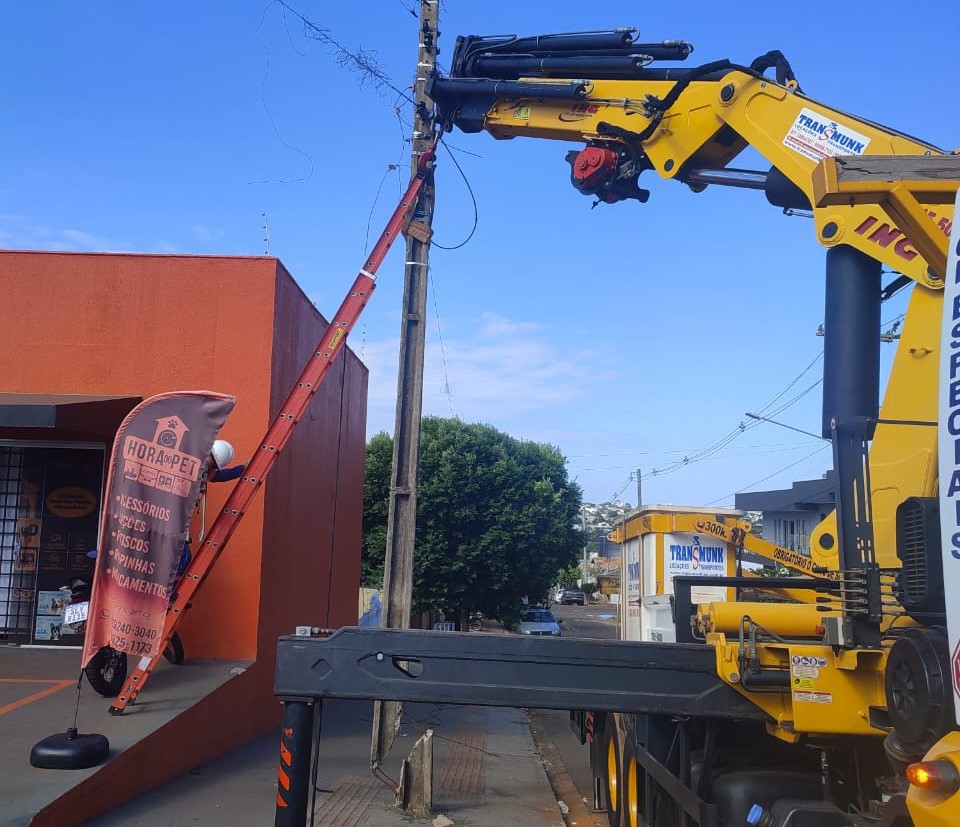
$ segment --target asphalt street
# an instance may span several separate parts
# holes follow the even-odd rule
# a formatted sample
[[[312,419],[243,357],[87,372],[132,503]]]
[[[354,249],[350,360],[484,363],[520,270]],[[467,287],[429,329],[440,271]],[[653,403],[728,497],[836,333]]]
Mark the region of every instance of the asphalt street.
[[[593,777],[590,769],[588,747],[580,744],[570,727],[569,712],[552,710],[530,710],[531,728],[558,800],[562,800],[570,810],[565,816],[566,825],[580,827],[607,827],[606,812],[593,812]],[[596,639],[613,639],[617,638],[616,607],[608,604],[589,604],[565,606],[555,605],[551,607],[560,624],[563,636]],[[554,764],[559,772],[553,772]]]

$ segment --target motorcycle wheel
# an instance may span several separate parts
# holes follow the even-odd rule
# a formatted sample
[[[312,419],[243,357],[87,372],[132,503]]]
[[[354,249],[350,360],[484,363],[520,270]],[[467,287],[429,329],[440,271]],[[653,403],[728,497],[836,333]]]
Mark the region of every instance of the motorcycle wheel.
[[[93,689],[104,697],[116,697],[122,689],[127,673],[127,657],[125,653],[116,651],[110,647],[102,647],[85,667],[84,672]]]
[[[174,632],[170,640],[164,650],[163,655],[166,660],[173,664],[178,665],[182,664],[185,658],[184,648],[178,634]]]

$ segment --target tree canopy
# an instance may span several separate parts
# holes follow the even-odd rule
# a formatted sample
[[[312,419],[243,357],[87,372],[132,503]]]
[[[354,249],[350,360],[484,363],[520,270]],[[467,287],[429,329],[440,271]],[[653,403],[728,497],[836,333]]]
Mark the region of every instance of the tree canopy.
[[[507,619],[518,613],[521,599],[526,596],[532,601],[545,598],[558,570],[574,563],[583,545],[578,515],[582,496],[578,485],[568,481],[564,458],[555,447],[515,439],[487,425],[463,423],[459,420],[430,417],[422,421],[418,479],[414,585],[414,611],[436,609],[452,613],[477,610]],[[386,433],[379,433],[368,442],[364,498],[363,577],[368,584],[381,585],[385,549],[392,441]]]

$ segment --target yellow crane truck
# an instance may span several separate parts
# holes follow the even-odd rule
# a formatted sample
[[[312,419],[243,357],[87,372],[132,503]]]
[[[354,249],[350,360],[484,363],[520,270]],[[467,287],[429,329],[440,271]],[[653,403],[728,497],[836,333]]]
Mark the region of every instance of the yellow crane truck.
[[[722,60],[684,69],[692,48],[684,42],[639,43],[634,30],[532,36],[459,37],[448,76],[435,76],[429,88],[440,128],[570,142],[583,146],[566,154],[572,185],[601,203],[648,200],[638,178],[648,170],[697,192],[714,185],[759,189],[778,208],[811,212],[816,240],[827,249],[823,433],[833,441],[837,509],[811,534],[810,553],[787,562],[799,575],[763,581],[791,602],[771,603],[743,599],[756,580],[734,573],[674,577],[670,614],[674,639],[606,641],[501,637],[397,630],[341,630],[328,637],[280,639],[276,690],[289,711],[329,696],[570,709],[582,738],[590,743],[597,788],[613,827],[664,827],[949,826],[960,824],[960,595],[960,523],[957,436],[960,432],[960,362],[940,359],[960,346],[960,299],[943,300],[948,278],[947,243],[960,175],[947,154],[932,145],[830,107],[803,93],[784,55],[770,51],[745,66]],[[913,288],[882,406],[878,405],[881,300],[904,286]],[[698,530],[734,548],[744,545],[740,518],[717,513]],[[748,146],[771,165],[761,172],[730,167]],[[709,587],[730,599],[697,606],[693,597]],[[901,275],[882,286],[882,264]],[[942,402],[958,404],[938,416],[938,387]]]

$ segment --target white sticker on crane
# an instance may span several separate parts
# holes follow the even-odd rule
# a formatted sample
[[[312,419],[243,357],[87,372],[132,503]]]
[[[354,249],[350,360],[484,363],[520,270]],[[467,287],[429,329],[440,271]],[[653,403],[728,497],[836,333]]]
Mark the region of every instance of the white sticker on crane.
[[[825,158],[841,155],[862,155],[870,143],[870,138],[844,125],[840,124],[830,116],[804,107],[793,122],[782,142],[787,147],[817,162]]]
[[[944,291],[941,343],[938,451],[942,564],[945,584],[955,583],[960,573],[960,248],[960,233],[954,223],[950,236]],[[955,589],[948,586],[945,590],[947,627],[951,656],[951,669],[956,720],[960,724],[960,596]],[[960,192],[957,193],[954,216],[960,213]]]
[[[833,698],[832,693],[803,690],[803,691],[793,691],[793,698],[795,702],[799,702],[825,704],[833,704]]]

